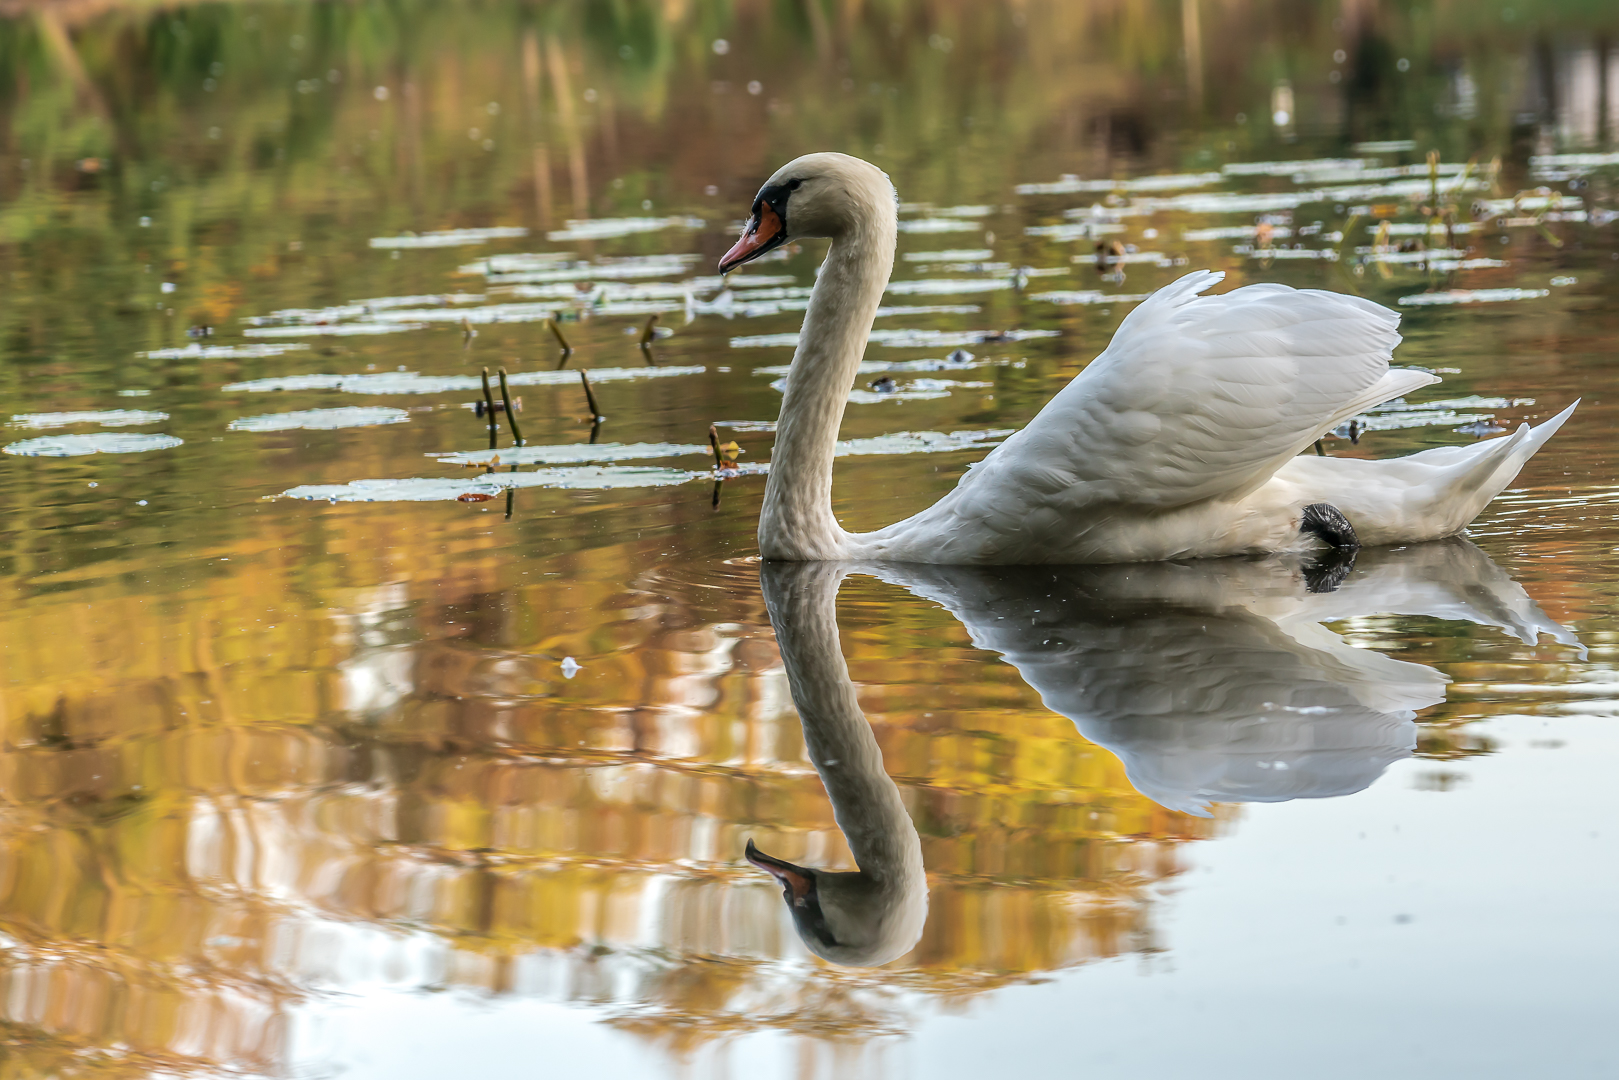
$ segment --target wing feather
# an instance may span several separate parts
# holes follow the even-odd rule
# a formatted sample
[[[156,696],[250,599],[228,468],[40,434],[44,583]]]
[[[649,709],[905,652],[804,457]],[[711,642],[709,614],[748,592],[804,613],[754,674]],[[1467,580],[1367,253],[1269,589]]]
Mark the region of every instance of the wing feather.
[[[1124,320],[1109,347],[1050,401],[1034,419],[962,478],[953,510],[964,517],[1014,520],[1047,507],[1068,511],[1112,503],[1159,510],[1214,497],[1238,498],[1250,492],[1327,430],[1366,408],[1437,380],[1425,372],[1389,370],[1390,353],[1399,342],[1398,313],[1358,297],[1273,284],[1251,285],[1222,295],[1199,296],[1224,275],[1199,270],[1154,293]]]

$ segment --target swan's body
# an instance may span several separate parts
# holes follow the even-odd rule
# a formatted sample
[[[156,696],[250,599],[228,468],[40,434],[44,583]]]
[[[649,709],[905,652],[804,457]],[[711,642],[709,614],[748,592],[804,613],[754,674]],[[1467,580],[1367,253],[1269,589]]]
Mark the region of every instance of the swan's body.
[[[931,508],[874,533],[845,533],[830,510],[832,465],[843,409],[892,268],[897,230],[895,190],[876,166],[841,154],[812,154],[787,164],[762,189],[745,235],[720,264],[725,271],[789,239],[827,235],[833,242],[811,297],[785,390],[759,529],[761,554],[771,560],[872,560],[961,564],[1106,563],[1283,551],[1309,546],[1305,508],[1325,504],[1347,518],[1357,543],[1382,544],[1436,539],[1458,533],[1499,493],[1572,412],[1573,406],[1537,427],[1464,447],[1445,447],[1386,462],[1297,456],[1327,431],[1366,409],[1439,380],[1425,371],[1389,368],[1399,315],[1360,297],[1268,284],[1200,297],[1224,276],[1200,270],[1151,295],[1124,320],[1110,345],[1018,432],[963,476],[957,487]]]

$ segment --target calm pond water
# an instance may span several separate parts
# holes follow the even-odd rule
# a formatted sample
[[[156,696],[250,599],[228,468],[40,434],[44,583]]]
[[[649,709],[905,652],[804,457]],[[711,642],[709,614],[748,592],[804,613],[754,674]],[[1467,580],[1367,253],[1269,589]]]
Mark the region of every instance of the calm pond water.
[[[1619,841],[1608,790],[1619,763],[1619,477],[1619,13],[1607,4],[825,2],[117,5],[0,3],[0,423],[0,1075],[438,1075],[801,1076],[1611,1076]],[[1446,380],[1325,441],[1329,454],[1380,457],[1485,437],[1583,400],[1577,414],[1462,540],[1364,553],[1335,592],[1291,560],[998,572],[909,567],[764,569],[751,556],[781,378],[823,247],[813,243],[720,281],[715,270],[762,178],[802,151],[859,153],[889,170],[904,201],[899,264],[844,423],[836,508],[850,528],[876,527],[927,505],[1097,354],[1140,298],[1190,268],[1366,295],[1403,313],[1401,361]],[[745,843],[813,868],[854,868],[814,763],[845,752],[867,766],[852,800],[899,798],[927,865],[927,918],[916,945],[888,967],[833,966],[803,947],[775,882],[743,859]],[[508,371],[526,446],[480,417],[483,368]],[[857,695],[862,714],[797,715],[792,694]],[[716,481],[710,424],[742,465]]]

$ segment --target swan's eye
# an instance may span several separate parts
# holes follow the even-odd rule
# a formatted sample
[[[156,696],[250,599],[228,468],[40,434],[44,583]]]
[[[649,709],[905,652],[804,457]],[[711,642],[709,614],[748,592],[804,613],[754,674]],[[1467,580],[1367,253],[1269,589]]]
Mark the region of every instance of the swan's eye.
[[[791,191],[797,191],[802,185],[803,181],[800,179],[793,179],[787,183],[786,187]]]

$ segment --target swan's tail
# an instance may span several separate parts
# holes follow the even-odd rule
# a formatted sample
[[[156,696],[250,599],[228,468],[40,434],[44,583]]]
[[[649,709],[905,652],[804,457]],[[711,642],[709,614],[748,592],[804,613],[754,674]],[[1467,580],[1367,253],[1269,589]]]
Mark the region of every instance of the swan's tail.
[[[1440,447],[1398,459],[1369,462],[1327,458],[1298,458],[1293,460],[1326,491],[1335,489],[1340,494],[1332,501],[1355,526],[1363,544],[1402,543],[1436,539],[1460,532],[1516,477],[1526,462],[1559,430],[1579,404],[1578,399],[1566,409],[1537,426],[1522,425],[1510,435],[1465,446]]]
[[[1514,480],[1524,465],[1563,425],[1580,403],[1578,399],[1565,409],[1540,425],[1532,427],[1525,422],[1510,436],[1478,443],[1471,447],[1440,448],[1415,455],[1414,459],[1435,456],[1435,462],[1455,476],[1450,488],[1451,498],[1474,506],[1462,525],[1469,521]],[[1448,462],[1438,457],[1447,451],[1456,460]]]

